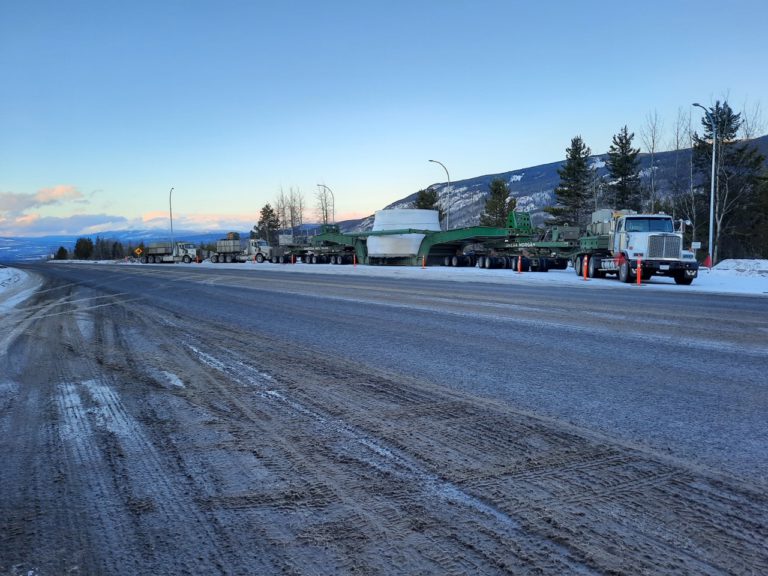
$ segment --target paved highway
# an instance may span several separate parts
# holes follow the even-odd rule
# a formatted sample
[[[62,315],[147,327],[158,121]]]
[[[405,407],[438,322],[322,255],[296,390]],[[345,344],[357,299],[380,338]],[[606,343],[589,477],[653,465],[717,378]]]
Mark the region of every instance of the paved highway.
[[[203,565],[232,562],[245,571],[303,566],[329,537],[327,573],[362,570],[507,573],[536,568],[546,573],[674,570],[709,574],[768,569],[765,548],[768,475],[768,302],[765,298],[658,292],[408,280],[293,273],[260,266],[250,270],[186,266],[83,266],[47,264],[26,268],[46,278],[40,294],[0,321],[5,337],[2,432],[25,419],[38,400],[59,405],[57,444],[87,460],[101,459],[90,486],[84,478],[70,491],[120,500],[115,475],[138,486],[123,502],[130,514],[155,514],[164,498],[180,497],[171,490],[143,493],[145,480],[174,477],[165,467],[181,466],[207,476],[202,488],[192,480],[188,490],[210,492],[181,510],[162,509],[166,516],[217,513],[226,533],[236,519],[220,510],[249,510],[245,479],[225,478],[210,449],[271,459],[253,430],[269,419],[283,458],[313,478],[324,497],[354,511],[353,528],[395,539],[382,551],[395,559],[384,568],[353,534],[314,534],[307,543],[288,527],[284,553],[261,551],[263,566],[254,557],[208,558]],[[354,460],[421,494],[414,502],[375,502],[347,476],[336,479],[337,471]],[[425,517],[423,530],[411,526],[431,506],[450,533],[473,522],[494,537],[482,545],[441,532]],[[160,451],[153,461],[104,477],[118,447],[129,463],[131,451]],[[15,566],[32,567],[24,551],[35,551],[35,540],[11,533]],[[93,543],[88,535],[76,536],[95,549],[87,559],[91,568],[109,567],[102,558],[110,538]],[[44,440],[3,440],[2,450],[26,455]],[[205,457],[192,457],[180,448],[172,466],[162,443],[178,444],[174,434]],[[316,435],[333,435],[330,460],[317,460]],[[453,518],[434,498],[470,508],[469,520]],[[128,556],[120,561],[161,573],[170,569],[160,558],[142,563]],[[105,531],[140,538],[122,522],[99,519]],[[324,511],[321,523],[343,522],[344,513]],[[400,538],[419,532],[413,552]],[[288,417],[263,404],[279,400]],[[19,494],[1,502],[8,509],[19,505]],[[517,551],[504,551],[509,539],[523,542]],[[299,494],[314,493],[313,482],[295,488]],[[229,439],[201,440],[221,433],[225,421]],[[227,533],[226,546],[237,548],[237,539]],[[21,483],[21,472],[0,479]],[[176,539],[166,538],[158,546],[172,548]],[[373,505],[383,516],[362,513]],[[235,469],[252,470],[239,459]],[[64,520],[45,516],[54,527]],[[290,520],[309,530],[303,519]]]

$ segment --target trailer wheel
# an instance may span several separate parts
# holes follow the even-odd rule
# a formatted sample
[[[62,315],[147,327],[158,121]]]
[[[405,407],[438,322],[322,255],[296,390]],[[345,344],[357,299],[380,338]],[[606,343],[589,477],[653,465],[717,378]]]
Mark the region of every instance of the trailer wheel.
[[[628,261],[625,258],[619,266],[618,277],[620,282],[624,283],[628,283],[632,281],[630,270],[630,266]]]
[[[582,267],[583,260],[581,256],[578,256],[574,258],[573,264],[574,270],[577,276],[581,276],[583,272]]]
[[[147,257],[145,256],[141,256],[140,261],[142,264],[146,264],[147,262]]]

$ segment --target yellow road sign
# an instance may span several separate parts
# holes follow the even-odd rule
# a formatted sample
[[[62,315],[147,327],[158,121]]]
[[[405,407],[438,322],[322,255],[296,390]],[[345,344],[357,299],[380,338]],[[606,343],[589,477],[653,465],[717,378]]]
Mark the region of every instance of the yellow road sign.
[[[137,256],[141,255],[142,251],[143,252],[141,248],[139,247],[135,249],[134,252]]]

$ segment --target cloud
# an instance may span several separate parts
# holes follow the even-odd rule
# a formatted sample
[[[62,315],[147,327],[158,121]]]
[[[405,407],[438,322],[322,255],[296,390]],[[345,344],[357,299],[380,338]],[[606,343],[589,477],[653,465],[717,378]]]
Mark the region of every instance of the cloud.
[[[38,214],[29,214],[7,218],[0,215],[0,236],[30,236],[92,234],[107,231],[124,229],[129,221],[125,217],[105,214],[80,214],[67,217],[42,217]]]
[[[36,193],[32,194],[5,192],[0,192],[0,213],[5,213],[12,217],[21,214],[30,209],[70,201],[75,201],[82,202],[84,199],[83,195],[76,187],[69,185],[58,185],[53,187],[40,189]]]
[[[155,229],[165,231],[169,230],[169,216],[165,211],[147,212],[138,218],[127,218],[122,216],[106,214],[78,214],[66,217],[43,217],[36,213],[5,216],[0,212],[0,236],[13,237],[20,237],[54,235],[90,235],[114,231]],[[174,230],[199,232],[214,231],[248,231],[258,222],[258,214],[230,214],[220,215],[198,214],[174,214]]]
[[[229,230],[240,231],[250,230],[257,222],[259,218],[258,213],[247,214],[239,213],[237,214],[174,214],[173,224],[175,229],[182,230],[207,231]],[[168,229],[170,224],[168,212],[160,211],[152,211],[142,215],[139,227],[161,228]]]

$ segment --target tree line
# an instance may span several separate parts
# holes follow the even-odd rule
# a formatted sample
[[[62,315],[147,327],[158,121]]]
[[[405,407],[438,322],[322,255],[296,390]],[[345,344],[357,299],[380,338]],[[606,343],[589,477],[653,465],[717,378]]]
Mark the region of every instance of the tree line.
[[[663,211],[692,224],[686,228],[686,245],[697,240],[708,253],[709,214],[712,177],[712,151],[715,146],[713,250],[713,264],[725,258],[768,258],[768,171],[764,157],[753,142],[761,127],[758,114],[736,113],[727,102],[716,101],[700,119],[700,133],[679,113],[674,130],[671,150],[674,154],[674,166],[669,188],[663,196],[658,189],[656,155],[659,151],[660,122],[655,114],[649,116],[641,137],[650,161],[650,168],[641,176],[639,159],[640,149],[633,144],[635,134],[625,126],[614,136],[606,157],[607,176],[600,176],[591,158],[591,151],[580,135],[574,136],[566,150],[566,161],[558,171],[560,182],[555,191],[555,205],[547,208],[551,223],[584,227],[589,223],[591,212],[599,208],[626,209],[649,212]]]
[[[78,237],[71,252],[65,246],[60,246],[54,254],[54,259],[59,260],[73,259],[82,260],[112,260],[123,259],[130,255],[135,247],[130,242],[126,248],[121,241],[96,236],[95,241],[89,237]]]

